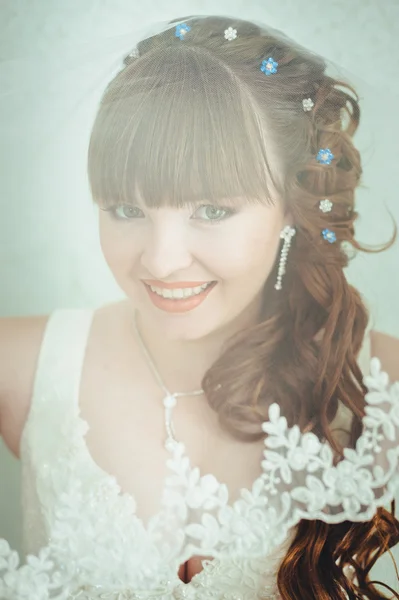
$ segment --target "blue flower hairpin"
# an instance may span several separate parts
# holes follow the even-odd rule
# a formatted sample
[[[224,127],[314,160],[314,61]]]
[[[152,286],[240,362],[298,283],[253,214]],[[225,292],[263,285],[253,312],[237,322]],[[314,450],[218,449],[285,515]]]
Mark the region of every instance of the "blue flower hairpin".
[[[318,153],[316,158],[319,163],[322,164],[331,164],[331,163],[334,158],[334,156],[330,149],[326,148],[324,149],[320,149]]]
[[[187,32],[189,32],[191,29],[192,28],[188,25],[184,23],[183,24],[179,24],[176,26],[175,33],[175,37],[177,37],[181,40],[184,40],[184,38]]]
[[[324,239],[330,243],[332,243],[336,242],[336,233],[326,228],[322,231],[322,235]]]
[[[274,61],[275,60],[271,57],[267,58],[269,59],[264,59],[262,62],[260,69],[265,75],[269,75],[273,74],[277,72],[278,62]]]

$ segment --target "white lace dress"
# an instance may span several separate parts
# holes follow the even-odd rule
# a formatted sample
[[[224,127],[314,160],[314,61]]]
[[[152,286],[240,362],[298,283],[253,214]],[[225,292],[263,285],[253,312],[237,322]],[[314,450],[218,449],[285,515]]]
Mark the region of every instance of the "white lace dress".
[[[163,493],[161,510],[146,523],[141,520],[135,498],[121,490],[114,477],[102,470],[92,459],[85,442],[88,425],[79,414],[78,391],[87,338],[93,312],[85,310],[58,310],[50,316],[40,353],[31,408],[21,441],[24,549],[28,555],[22,567],[17,554],[4,540],[0,540],[0,598],[8,600],[43,600],[47,599],[168,600],[188,598],[194,600],[248,600],[277,598],[276,571],[294,535],[294,526],[302,519],[319,519],[329,523],[370,520],[378,506],[388,505],[398,484],[399,426],[399,383],[390,384],[377,359],[370,360],[367,336],[359,362],[367,375],[365,382],[369,389],[364,427],[355,450],[346,449],[345,458],[334,468],[332,448],[311,433],[302,434],[297,426],[289,428],[277,405],[270,406],[268,421],[264,422],[265,446],[260,477],[234,501],[230,500],[228,488],[211,475],[203,475],[192,466],[182,443],[168,445],[168,472]],[[179,565],[196,555],[214,557],[190,583],[182,583],[178,576]]]

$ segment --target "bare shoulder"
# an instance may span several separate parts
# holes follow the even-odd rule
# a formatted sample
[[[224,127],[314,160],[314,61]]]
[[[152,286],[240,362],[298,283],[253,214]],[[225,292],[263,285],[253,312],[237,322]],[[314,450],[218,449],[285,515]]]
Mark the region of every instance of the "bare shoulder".
[[[48,314],[44,316],[0,318],[0,432],[6,444],[14,455],[19,456],[19,439],[29,408],[37,362],[45,329],[48,319]]]
[[[29,413],[39,355],[49,315],[24,317],[0,318],[0,433],[9,449],[15,456],[19,458],[19,449],[22,432]],[[98,365],[102,357],[98,356],[99,350],[111,340],[115,331],[119,330],[123,331],[123,323],[129,313],[130,305],[125,300],[104,305],[95,310],[93,319],[94,325],[90,332],[90,338],[89,349],[94,356],[94,362]]]
[[[371,351],[371,355],[379,358],[383,370],[387,372],[391,381],[399,381],[399,338],[374,330],[370,331]]]

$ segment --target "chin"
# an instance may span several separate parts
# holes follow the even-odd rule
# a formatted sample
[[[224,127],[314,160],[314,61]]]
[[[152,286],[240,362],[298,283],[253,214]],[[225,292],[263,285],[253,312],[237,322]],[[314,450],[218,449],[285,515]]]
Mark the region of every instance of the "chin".
[[[214,308],[199,307],[188,312],[176,313],[170,313],[159,309],[146,303],[141,303],[136,305],[141,318],[149,324],[151,328],[156,328],[163,336],[172,341],[193,341],[202,339],[216,332],[226,326],[228,320],[223,313],[218,316]]]
[[[220,328],[221,324],[215,319],[215,315],[206,315],[205,311],[200,315],[196,310],[185,313],[165,313],[157,311],[158,315],[154,315],[154,311],[146,311],[146,315],[154,324],[158,324],[164,335],[172,340],[197,340],[207,336]]]

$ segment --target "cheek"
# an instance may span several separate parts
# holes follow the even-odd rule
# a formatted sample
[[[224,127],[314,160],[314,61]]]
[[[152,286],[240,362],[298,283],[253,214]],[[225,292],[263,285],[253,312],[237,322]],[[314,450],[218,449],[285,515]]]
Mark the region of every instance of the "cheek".
[[[119,230],[119,228],[104,220],[100,220],[99,230],[100,244],[105,259],[109,267],[114,271],[120,271],[125,270],[127,265],[131,266],[132,260],[134,257],[134,247],[132,246],[130,237],[124,234],[124,232]]]
[[[280,246],[280,233],[279,222],[265,227],[264,224],[252,226],[250,230],[241,231],[237,231],[221,240],[218,244],[218,249],[214,248],[212,253],[214,258],[214,272],[220,273],[220,277],[227,279],[241,278],[246,276],[250,279],[266,280],[274,265]],[[209,250],[211,254],[211,248]]]

